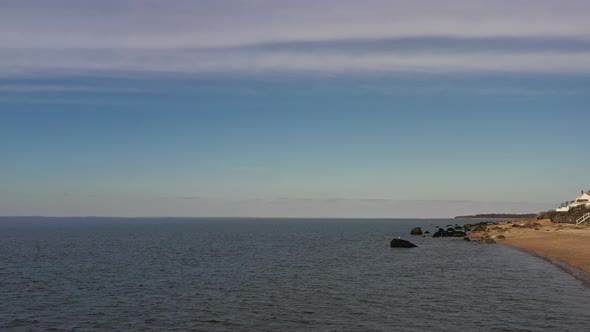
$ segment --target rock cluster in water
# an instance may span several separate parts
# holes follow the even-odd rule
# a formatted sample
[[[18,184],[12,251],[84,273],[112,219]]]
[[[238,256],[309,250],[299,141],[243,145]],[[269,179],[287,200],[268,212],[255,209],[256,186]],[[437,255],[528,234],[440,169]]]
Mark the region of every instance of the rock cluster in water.
[[[494,230],[502,227],[495,227],[498,223],[488,222],[480,222],[478,223],[461,225],[455,224],[454,226],[449,224],[446,229],[435,226],[436,231],[432,235],[433,238],[445,237],[462,238],[466,241],[472,241],[467,232],[474,232],[478,233],[483,232],[483,236],[478,235],[477,242],[484,243],[496,243],[496,241],[505,239],[505,236],[499,235],[491,238],[487,232],[490,230]],[[417,247],[416,245],[406,240],[399,238],[394,238],[390,244],[391,247],[400,248],[410,248]],[[430,234],[429,230],[423,231],[422,227],[414,227],[410,232],[411,235],[422,235],[423,238],[427,236],[423,234]],[[525,226],[515,224],[511,227],[523,227]],[[497,231],[500,232],[505,230],[503,228]],[[531,228],[537,225],[530,225]]]
[[[456,228],[450,227],[445,230],[440,228],[434,233],[432,237],[438,238],[439,237],[465,237],[467,236],[466,232],[459,230],[454,229]]]

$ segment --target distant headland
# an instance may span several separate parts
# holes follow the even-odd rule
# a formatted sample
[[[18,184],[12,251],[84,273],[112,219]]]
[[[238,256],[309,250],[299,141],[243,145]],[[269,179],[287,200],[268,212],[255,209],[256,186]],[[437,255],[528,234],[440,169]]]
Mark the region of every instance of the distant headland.
[[[478,214],[474,215],[456,216],[455,219],[505,219],[503,218],[510,219],[531,219],[536,217],[537,215],[536,213],[522,214],[507,214],[494,213],[490,214]]]

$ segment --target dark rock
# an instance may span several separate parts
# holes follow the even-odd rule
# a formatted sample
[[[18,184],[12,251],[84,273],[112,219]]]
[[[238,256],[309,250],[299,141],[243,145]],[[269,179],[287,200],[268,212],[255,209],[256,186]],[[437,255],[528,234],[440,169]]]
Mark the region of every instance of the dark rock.
[[[453,237],[463,237],[467,236],[467,233],[462,231],[457,231],[452,234]]]
[[[448,228],[447,230],[439,229],[434,233],[432,237],[438,238],[439,237],[463,237],[467,236],[466,232],[458,230],[456,230],[453,228]]]
[[[466,231],[471,231],[471,230],[473,226],[473,224],[464,224],[463,229]]]
[[[393,248],[408,248],[417,247],[416,245],[406,240],[400,239],[402,238],[395,238],[391,240],[390,246]]]
[[[504,240],[506,237],[503,235],[499,235],[495,237],[495,239]]]
[[[422,235],[423,233],[421,227],[416,227],[412,229],[410,233],[412,235]]]
[[[512,226],[510,227],[517,228],[522,227],[518,224],[512,224]]]
[[[457,225],[453,228],[456,230],[461,230],[464,228],[462,227],[458,225]]]
[[[471,241],[469,237],[464,237],[463,240],[467,241]]]
[[[425,231],[424,234],[430,234],[430,232],[429,231]]]
[[[439,228],[433,235],[432,237],[436,238],[441,237],[442,237],[444,233],[445,235],[445,231],[443,229]]]

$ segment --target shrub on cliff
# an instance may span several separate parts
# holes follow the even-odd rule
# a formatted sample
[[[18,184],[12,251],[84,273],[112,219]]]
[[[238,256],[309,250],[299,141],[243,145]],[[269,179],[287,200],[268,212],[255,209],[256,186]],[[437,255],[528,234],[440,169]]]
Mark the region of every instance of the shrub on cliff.
[[[471,231],[476,232],[482,232],[487,231],[488,228],[487,227],[484,223],[480,223],[471,228]]]

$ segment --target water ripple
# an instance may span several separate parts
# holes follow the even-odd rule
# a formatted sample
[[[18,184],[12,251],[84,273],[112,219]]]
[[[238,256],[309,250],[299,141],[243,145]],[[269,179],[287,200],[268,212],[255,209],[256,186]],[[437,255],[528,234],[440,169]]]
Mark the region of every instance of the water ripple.
[[[433,228],[455,222],[447,220],[265,220],[96,219],[34,220],[0,220],[0,298],[5,305],[0,306],[0,330],[107,330],[300,331],[305,330],[346,331],[426,331],[488,330],[493,331],[586,331],[590,318],[590,289],[560,269],[541,259],[502,245],[480,245],[456,239],[411,238],[420,247],[408,250],[388,248],[392,236],[405,235],[416,224]]]

